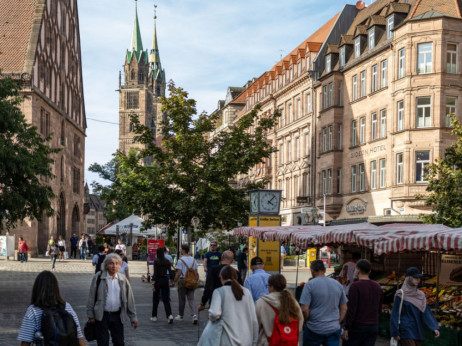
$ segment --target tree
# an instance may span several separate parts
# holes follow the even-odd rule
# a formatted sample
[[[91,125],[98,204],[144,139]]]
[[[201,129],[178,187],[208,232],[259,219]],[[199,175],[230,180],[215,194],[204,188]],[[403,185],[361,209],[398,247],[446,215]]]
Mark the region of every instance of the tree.
[[[175,230],[178,226],[188,228],[194,215],[200,219],[200,228],[202,232],[212,228],[230,228],[236,226],[239,222],[246,223],[249,206],[247,198],[248,190],[252,188],[263,187],[266,182],[250,183],[241,188],[229,183],[239,174],[247,174],[250,169],[270,156],[275,150],[266,139],[266,135],[274,126],[280,113],[276,112],[269,116],[259,116],[257,107],[245,115],[228,131],[223,131],[211,138],[207,137],[215,128],[217,114],[208,115],[204,113],[197,115],[195,100],[188,98],[187,92],[170,82],[169,87],[170,96],[162,99],[162,110],[166,116],[162,123],[163,135],[162,145],[157,147],[151,129],[140,124],[135,114],[130,119],[134,126],[134,131],[137,135],[136,139],[146,147],[139,151],[132,150],[126,155],[119,152],[116,155],[122,168],[117,177],[124,197],[129,199],[128,203],[145,217],[148,224],[163,224],[171,231]]]
[[[55,162],[49,156],[60,151],[47,145],[51,137],[44,138],[37,132],[37,128],[27,122],[19,107],[22,101],[19,95],[20,86],[18,82],[0,75],[0,224],[2,229],[5,221],[7,230],[15,226],[17,222],[27,217],[40,220],[45,213],[48,217],[54,214],[51,205],[51,200],[55,198],[52,188],[42,184],[39,177],[46,179],[54,178],[50,166]]]
[[[432,207],[434,213],[419,216],[425,223],[438,224],[443,224],[452,227],[462,227],[462,126],[458,119],[453,116],[452,121],[453,130],[452,134],[456,136],[456,141],[449,147],[445,151],[444,158],[439,158],[433,163],[428,166],[428,175],[427,173],[428,185],[426,191],[431,193],[427,196],[417,196],[418,199],[425,199],[425,204]]]

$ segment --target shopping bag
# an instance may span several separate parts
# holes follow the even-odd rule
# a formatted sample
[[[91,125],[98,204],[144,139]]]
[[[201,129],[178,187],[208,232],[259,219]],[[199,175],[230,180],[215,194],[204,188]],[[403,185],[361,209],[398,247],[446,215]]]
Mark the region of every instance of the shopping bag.
[[[64,253],[64,259],[68,259],[69,257],[68,253],[66,250]]]

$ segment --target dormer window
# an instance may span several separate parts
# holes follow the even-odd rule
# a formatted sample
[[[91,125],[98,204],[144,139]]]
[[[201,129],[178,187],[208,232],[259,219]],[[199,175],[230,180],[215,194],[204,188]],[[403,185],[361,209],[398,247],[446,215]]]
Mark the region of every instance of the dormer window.
[[[346,61],[346,50],[345,46],[342,46],[340,49],[340,57],[339,64],[340,68],[344,66]]]
[[[297,71],[297,77],[300,77],[301,73],[302,63],[301,61],[298,62]]]
[[[292,82],[294,73],[293,68],[291,68],[289,74],[289,78],[290,82]]]
[[[387,19],[387,39],[389,39],[393,37],[394,33],[393,34],[394,24],[394,16],[392,16]]]
[[[361,38],[359,37],[358,36],[355,40],[355,50],[354,48],[355,54],[355,58],[358,58],[360,56],[361,52]]]
[[[326,74],[327,74],[331,72],[331,55],[327,55],[325,59],[326,67],[325,66]]]
[[[372,28],[369,32],[369,49],[373,49],[375,46],[375,28]]]
[[[286,83],[286,73],[284,72],[282,80],[282,86],[284,87]]]

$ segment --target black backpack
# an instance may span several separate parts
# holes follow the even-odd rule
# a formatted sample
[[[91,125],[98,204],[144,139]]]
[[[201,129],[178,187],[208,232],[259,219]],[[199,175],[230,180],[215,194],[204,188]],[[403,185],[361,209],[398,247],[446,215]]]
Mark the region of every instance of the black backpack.
[[[98,259],[97,263],[95,267],[95,274],[102,270],[101,267],[102,264],[106,256],[105,254],[98,254]]]
[[[43,312],[41,320],[41,329],[44,339],[43,345],[58,346],[64,345],[68,346],[78,346],[79,343],[76,324],[71,314],[65,310],[65,305],[59,303],[57,306],[43,309]]]

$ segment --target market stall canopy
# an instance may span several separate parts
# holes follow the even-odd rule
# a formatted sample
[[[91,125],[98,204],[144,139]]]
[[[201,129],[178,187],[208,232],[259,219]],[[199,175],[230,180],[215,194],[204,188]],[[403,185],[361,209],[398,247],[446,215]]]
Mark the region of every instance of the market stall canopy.
[[[133,224],[132,233],[133,236],[151,236],[160,235],[162,231],[159,227],[153,227],[144,231],[143,224],[144,220],[140,217],[133,214],[123,220],[116,223],[105,229],[104,228],[104,233],[99,233],[106,235],[116,235],[117,230],[117,226],[119,226],[119,235],[126,234],[130,233],[130,225]]]
[[[451,229],[451,231],[442,233],[441,234],[437,234],[438,245],[441,250],[451,250],[458,251],[462,250],[462,227],[460,228]]]

